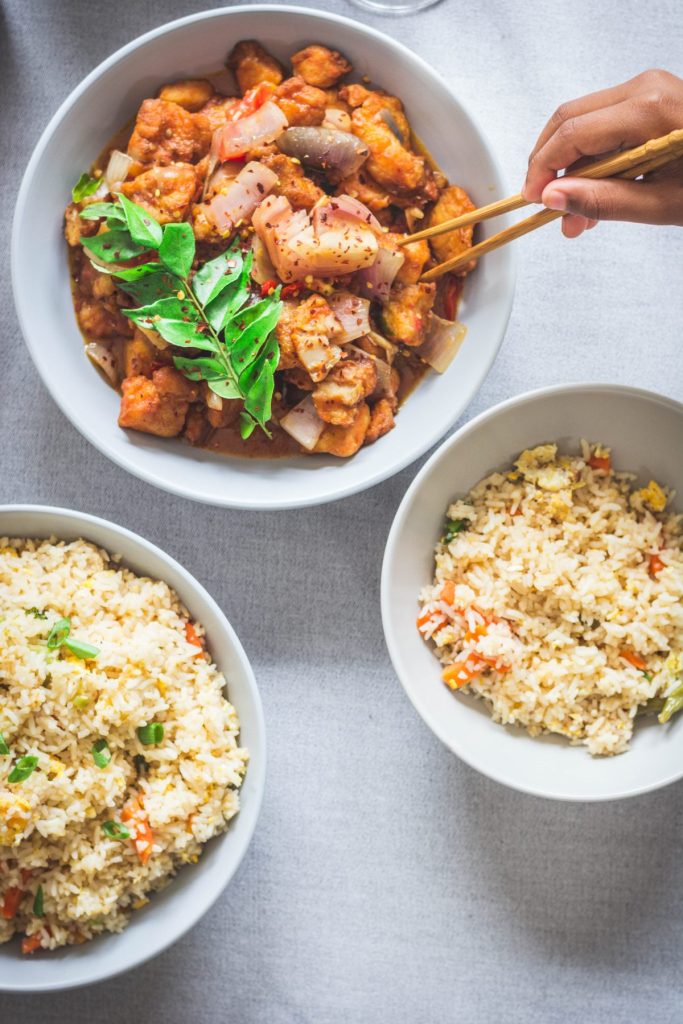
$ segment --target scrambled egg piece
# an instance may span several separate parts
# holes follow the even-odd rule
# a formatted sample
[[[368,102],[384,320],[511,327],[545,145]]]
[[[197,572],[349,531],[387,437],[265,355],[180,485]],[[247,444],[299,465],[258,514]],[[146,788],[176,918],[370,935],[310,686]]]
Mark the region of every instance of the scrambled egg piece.
[[[650,480],[647,486],[635,491],[631,496],[631,503],[633,506],[633,499],[639,499],[644,504],[649,506],[653,512],[659,512],[664,511],[667,503],[667,495],[661,486],[655,480]]]
[[[18,842],[18,838],[24,831],[29,820],[31,808],[30,803],[18,797],[0,795],[0,844],[10,846]]]
[[[557,461],[557,446],[553,444],[545,444],[522,452],[514,464],[523,476],[526,481],[536,484],[540,489],[552,492],[558,492],[567,488],[573,483],[572,471],[565,465],[561,464],[563,460]]]

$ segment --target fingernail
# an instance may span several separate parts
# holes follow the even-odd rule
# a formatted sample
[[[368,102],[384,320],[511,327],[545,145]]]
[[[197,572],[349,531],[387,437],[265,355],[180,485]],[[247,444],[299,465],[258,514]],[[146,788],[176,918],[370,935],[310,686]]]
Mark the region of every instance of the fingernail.
[[[544,191],[542,197],[542,202],[545,207],[551,210],[562,212],[566,212],[568,208],[567,198],[562,190],[549,188]]]

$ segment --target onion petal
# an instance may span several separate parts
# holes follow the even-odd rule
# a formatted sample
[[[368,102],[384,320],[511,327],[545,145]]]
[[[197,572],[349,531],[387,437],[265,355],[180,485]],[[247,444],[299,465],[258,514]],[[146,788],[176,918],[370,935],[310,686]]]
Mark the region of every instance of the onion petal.
[[[214,133],[215,151],[218,158],[221,162],[243,155],[256,146],[273,142],[288,125],[287,117],[273,101],[267,101],[251,115],[232,122],[228,122]]]
[[[334,339],[337,344],[343,345],[367,334],[370,329],[369,314],[370,304],[369,300],[357,296],[349,292],[339,291],[331,295],[327,301],[344,330],[344,335]]]
[[[294,407],[280,420],[279,425],[303,447],[309,451],[314,449],[325,427],[324,421],[319,417],[312,400],[311,396],[307,396]]]
[[[115,149],[111,153],[107,167],[104,176],[109,191],[114,192],[116,187],[125,181],[130,167],[134,161],[132,157],[122,151]]]
[[[427,363],[440,373],[444,373],[454,358],[463,342],[467,332],[467,327],[459,321],[448,321],[431,312],[427,336],[425,340],[417,351],[421,359]]]
[[[240,222],[248,219],[278,181],[277,174],[259,162],[253,161],[246,165],[228,186],[225,192],[214,196],[206,206],[206,216],[222,234],[228,232]]]
[[[85,347],[86,353],[91,360],[105,375],[113,386],[117,386],[119,382],[119,377],[114,356],[111,350],[99,342],[90,342]]]
[[[375,262],[370,266],[357,272],[354,279],[359,289],[360,294],[371,300],[376,300],[383,303],[387,302],[393,282],[405,259],[404,254],[380,245]]]

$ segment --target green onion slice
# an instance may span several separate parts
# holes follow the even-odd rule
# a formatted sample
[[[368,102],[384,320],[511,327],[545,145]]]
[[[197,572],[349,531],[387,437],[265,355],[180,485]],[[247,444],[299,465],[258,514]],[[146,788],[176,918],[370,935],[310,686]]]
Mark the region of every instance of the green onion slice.
[[[467,529],[468,525],[468,521],[463,519],[453,519],[447,518],[445,524],[444,542],[448,542],[461,532]]]
[[[21,757],[16,763],[7,779],[8,783],[15,783],[22,782],[29,778],[37,766],[39,760],[37,756],[30,755]]]
[[[107,837],[113,840],[122,841],[131,838],[131,832],[126,826],[118,822],[109,819],[102,824],[102,830]]]
[[[10,749],[6,742],[2,733],[0,733],[0,756],[6,756],[10,754]]]
[[[136,732],[139,739],[142,744],[148,746],[157,745],[163,740],[164,734],[164,725],[158,722],[153,722],[137,728]]]
[[[85,642],[70,637],[63,640],[63,645],[74,655],[79,658],[86,660],[96,658],[100,652],[98,648]]]
[[[44,897],[42,885],[39,885],[34,898],[33,907],[33,915],[40,917],[44,916]]]
[[[47,644],[48,649],[55,650],[61,646],[69,635],[71,626],[69,618],[62,618],[55,624],[48,635]]]
[[[109,764],[111,760],[111,752],[106,739],[102,738],[96,740],[92,747],[92,755],[96,766],[102,769],[106,768]]]

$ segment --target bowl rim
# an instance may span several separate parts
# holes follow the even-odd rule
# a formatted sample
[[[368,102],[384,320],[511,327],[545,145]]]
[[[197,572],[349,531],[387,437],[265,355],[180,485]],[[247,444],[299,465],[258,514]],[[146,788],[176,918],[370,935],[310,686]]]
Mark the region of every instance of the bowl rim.
[[[256,511],[275,511],[316,506],[343,499],[373,487],[395,475],[420,458],[445,436],[479,391],[499,352],[506,334],[515,294],[517,271],[517,254],[508,246],[504,293],[500,301],[501,323],[497,343],[473,376],[469,396],[452,403],[442,425],[430,429],[427,424],[419,442],[387,465],[358,480],[288,500],[278,499],[276,493],[272,499],[250,499],[225,493],[216,487],[213,494],[205,490],[199,494],[183,484],[182,474],[168,476],[131,464],[123,451],[113,447],[92,430],[76,406],[70,406],[53,393],[48,366],[42,358],[40,346],[31,338],[22,298],[24,287],[18,273],[18,253],[21,243],[21,230],[29,200],[33,177],[43,158],[44,151],[67,114],[100,76],[136,50],[155,39],[194,23],[228,15],[274,13],[321,18],[329,23],[343,25],[394,51],[408,64],[415,62],[429,75],[438,79],[448,93],[450,102],[471,126],[503,190],[506,186],[505,177],[495,152],[481,128],[478,118],[463,106],[447,80],[422,57],[397,40],[378,29],[350,17],[331,13],[315,7],[256,3],[209,9],[166,22],[134,38],[102,61],[71,91],[50,119],[37,141],[23,175],[16,201],[11,232],[10,256],[13,299],[21,332],[35,367],[47,390],[64,415],[86,440],[107,458],[130,474],[168,493],[211,506]],[[341,482],[344,463],[339,466]],[[280,460],[267,460],[269,465]]]
[[[251,843],[261,813],[266,777],[266,737],[263,707],[255,675],[248,657],[233,627],[216,601],[196,578],[179,562],[157,545],[131,530],[104,518],[66,507],[21,503],[0,504],[0,536],[2,532],[2,517],[6,514],[37,514],[49,518],[58,515],[72,521],[86,542],[88,527],[96,526],[111,531],[151,555],[158,557],[173,570],[181,575],[187,584],[211,609],[216,616],[245,674],[253,703],[254,725],[260,754],[254,766],[251,759],[248,768],[252,789],[250,813],[242,832],[236,839],[237,846],[232,868],[224,875],[218,888],[209,890],[195,900],[182,921],[174,917],[174,928],[169,928],[154,948],[136,955],[124,954],[121,964],[112,970],[108,968],[106,958],[99,968],[89,969],[89,959],[85,958],[73,978],[45,983],[0,983],[0,992],[21,992],[40,993],[81,987],[108,980],[140,966],[159,955],[182,938],[204,916],[223,893],[241,866]],[[230,827],[216,838],[220,840],[231,831]],[[235,822],[241,821],[239,811]]]
[[[408,699],[425,724],[449,751],[479,773],[506,787],[538,798],[575,803],[595,803],[633,797],[663,788],[683,778],[683,757],[679,769],[658,781],[636,786],[630,786],[607,793],[584,795],[560,794],[538,787],[514,783],[494,767],[477,763],[450,734],[444,723],[429,713],[420,698],[418,691],[406,681],[406,675],[402,670],[401,637],[392,624],[390,579],[393,567],[399,556],[399,539],[412,505],[434,467],[441,463],[455,447],[500,413],[555,394],[600,393],[614,393],[660,403],[683,416],[683,403],[657,392],[627,385],[595,381],[587,381],[567,384],[557,384],[530,390],[493,405],[466,423],[444,441],[430,457],[411,482],[396,511],[387,539],[382,563],[380,593],[381,615],[385,641],[394,671]]]

